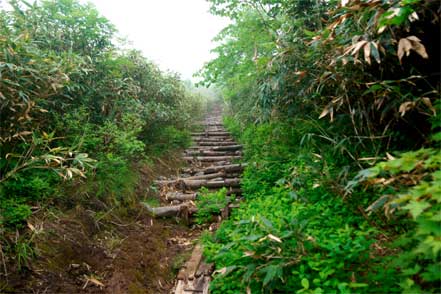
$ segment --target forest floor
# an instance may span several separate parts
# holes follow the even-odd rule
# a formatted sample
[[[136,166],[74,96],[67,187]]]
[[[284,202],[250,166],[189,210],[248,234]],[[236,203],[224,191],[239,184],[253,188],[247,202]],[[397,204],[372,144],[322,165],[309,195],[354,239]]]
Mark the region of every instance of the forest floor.
[[[196,239],[200,232],[196,228],[191,229],[177,220],[154,219],[141,204],[129,209],[103,209],[104,203],[92,197],[87,206],[77,204],[69,211],[47,211],[35,214],[29,223],[36,233],[33,240],[36,249],[37,257],[19,274],[15,274],[11,271],[7,277],[8,287],[3,289],[3,293],[169,293],[174,285],[174,280],[178,270],[190,253],[192,246],[190,240]],[[151,186],[155,178],[176,174],[182,164],[180,155],[175,154],[166,158],[156,159],[151,168],[144,166],[133,166],[141,169],[142,176],[138,185],[139,193],[143,193],[145,187]]]

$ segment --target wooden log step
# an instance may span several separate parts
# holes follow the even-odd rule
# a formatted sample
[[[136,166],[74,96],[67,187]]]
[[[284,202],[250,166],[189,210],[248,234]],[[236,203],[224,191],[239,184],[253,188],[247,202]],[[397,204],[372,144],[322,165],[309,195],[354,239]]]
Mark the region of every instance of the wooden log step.
[[[228,136],[231,134],[228,132],[216,131],[218,132],[212,131],[214,132],[195,132],[190,134],[193,136],[206,136],[204,137],[211,136]]]
[[[205,276],[210,276],[214,269],[214,264],[212,263],[207,263],[203,261],[202,261],[196,273],[196,277]]]
[[[210,188],[235,187],[240,187],[240,179],[238,178],[231,178],[233,179],[215,180],[210,181],[204,180],[183,180],[183,182],[186,188],[191,189],[197,189],[203,187]]]
[[[193,161],[195,160],[203,162],[208,162],[223,161],[227,161],[232,160],[239,159],[242,157],[240,156],[233,156],[229,155],[231,156],[186,156],[182,157],[184,160],[189,161]]]
[[[179,216],[181,215],[187,218],[188,218],[188,214],[191,214],[196,212],[198,210],[194,207],[190,207],[186,204],[174,205],[172,206],[154,207],[151,206],[146,203],[142,203],[143,205],[152,216],[157,217],[164,217]]]
[[[191,189],[197,189],[203,187],[211,188],[232,187],[232,188],[240,186],[240,178],[226,178],[221,180],[219,179],[189,179],[183,178],[185,179],[181,179],[166,181],[156,181],[155,183],[161,186],[177,186],[181,188]]]
[[[200,276],[200,277],[194,280],[178,280],[174,292],[174,294],[193,294],[197,293],[202,294],[209,294],[209,287],[211,279],[211,277],[209,276]]]
[[[197,193],[191,193],[173,192],[168,192],[165,197],[166,197],[167,200],[172,201],[174,200],[183,201],[195,200],[197,196]]]
[[[225,172],[224,171],[220,171],[216,173],[206,174],[194,176],[184,178],[180,178],[169,180],[158,180],[154,181],[154,183],[160,186],[174,185],[182,181],[187,180],[207,180],[221,177],[225,176]]]
[[[244,147],[241,145],[230,145],[226,146],[192,146],[187,149],[190,150],[203,150],[220,151],[233,151],[240,150]]]
[[[195,142],[229,142],[233,141],[233,138],[229,137],[196,137],[191,139]]]
[[[205,174],[209,174],[216,173],[220,171],[224,171],[226,175],[227,176],[228,176],[241,173],[243,170],[247,165],[247,163],[243,163],[241,164],[236,164],[216,165],[212,165],[207,167],[201,168],[186,168],[182,170],[183,172],[184,173],[192,175],[199,174],[197,175]]]
[[[202,149],[198,150],[186,150],[184,156],[219,156],[238,155],[236,156],[241,155],[241,152],[239,151],[219,151],[205,150]]]
[[[199,146],[211,146],[215,147],[220,146],[230,146],[237,145],[237,143],[232,141],[225,141],[223,142],[197,142],[195,143]]]
[[[190,180],[209,179],[212,179],[220,177],[224,177],[226,175],[225,171],[222,170],[216,173],[207,174],[191,176],[191,177],[183,178],[181,179]]]
[[[201,245],[197,244],[194,249],[190,258],[179,272],[177,276],[178,281],[179,280],[193,280],[196,276],[196,274],[202,259],[202,249]]]
[[[229,189],[227,192],[227,196],[229,196],[233,195],[233,194],[237,196],[238,195],[242,195],[242,190],[239,188],[232,188],[234,189]]]
[[[224,125],[220,122],[207,122],[203,125],[208,126],[222,126]]]
[[[241,145],[230,145],[228,146],[222,146],[212,147],[211,149],[214,151],[229,151],[240,150],[244,147]]]
[[[224,171],[226,173],[235,172],[239,172],[243,171],[244,167],[248,166],[247,165],[247,163],[242,163],[240,164],[234,164],[219,166],[212,166],[205,168],[201,170],[204,174],[207,174],[216,173],[220,171]]]

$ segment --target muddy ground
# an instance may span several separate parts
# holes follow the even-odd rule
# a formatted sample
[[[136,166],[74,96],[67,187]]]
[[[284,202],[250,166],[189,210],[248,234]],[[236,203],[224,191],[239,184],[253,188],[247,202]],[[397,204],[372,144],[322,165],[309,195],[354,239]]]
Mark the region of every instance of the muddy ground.
[[[176,273],[188,257],[193,246],[192,242],[199,234],[198,230],[190,230],[188,226],[181,224],[176,220],[164,220],[152,219],[140,204],[129,207],[110,208],[106,204],[94,199],[65,211],[59,210],[46,210],[35,215],[29,222],[31,230],[34,232],[33,243],[36,249],[36,256],[33,261],[24,266],[20,273],[10,266],[7,277],[7,283],[3,283],[2,293],[169,293],[173,286]],[[151,186],[152,180],[160,176],[174,175],[182,164],[176,155],[157,161],[151,166],[138,166],[141,175],[138,185],[138,194],[145,194],[145,187]],[[155,198],[154,193],[150,197]]]

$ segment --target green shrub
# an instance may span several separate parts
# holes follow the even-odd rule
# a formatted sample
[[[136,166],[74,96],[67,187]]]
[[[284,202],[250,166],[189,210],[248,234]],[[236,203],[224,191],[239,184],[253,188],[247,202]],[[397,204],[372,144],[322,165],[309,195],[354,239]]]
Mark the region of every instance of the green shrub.
[[[409,223],[407,230],[401,233],[393,245],[395,249],[399,250],[399,254],[391,259],[391,264],[400,269],[399,273],[401,277],[400,287],[407,293],[436,293],[440,291],[441,248],[440,244],[441,232],[441,152],[437,149],[426,149],[401,153],[397,158],[391,158],[387,161],[381,162],[371,168],[361,171],[354,180],[349,183],[347,189],[351,190],[356,184],[363,183],[367,186],[377,187],[381,194],[366,210],[371,213],[383,210],[388,218],[398,218],[403,223]]]
[[[227,189],[223,188],[215,192],[211,192],[206,188],[201,188],[198,193],[198,196],[196,200],[196,205],[197,209],[196,216],[196,222],[200,224],[207,223],[211,222],[213,215],[219,215],[221,210],[227,206],[229,199],[227,196]]]
[[[203,239],[205,254],[210,261],[214,261],[220,274],[216,275],[211,287],[213,293],[241,293],[249,290],[253,293],[293,292],[298,293],[322,293],[385,292],[399,292],[398,283],[398,274],[396,268],[380,254],[373,253],[374,246],[387,248],[385,243],[381,241],[382,234],[379,228],[372,226],[371,221],[358,212],[358,203],[347,202],[330,184],[337,168],[334,152],[325,152],[319,157],[313,154],[316,148],[312,145],[300,144],[301,136],[293,132],[287,124],[272,123],[267,125],[251,126],[244,131],[240,139],[245,145],[245,156],[251,160],[243,175],[242,186],[245,200],[239,209],[234,210],[229,220],[225,220],[213,236],[205,235]],[[263,141],[265,137],[265,144],[257,144]]]

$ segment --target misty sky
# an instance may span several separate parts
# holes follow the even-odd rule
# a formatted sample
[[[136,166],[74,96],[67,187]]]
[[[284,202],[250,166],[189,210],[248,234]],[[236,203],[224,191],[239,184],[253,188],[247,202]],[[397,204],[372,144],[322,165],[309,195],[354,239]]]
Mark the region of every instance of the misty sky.
[[[132,47],[141,50],[147,58],[155,62],[164,70],[168,69],[180,73],[184,79],[190,79],[193,73],[200,69],[205,62],[210,60],[212,56],[209,51],[215,46],[211,41],[220,30],[228,24],[228,20],[211,15],[208,11],[210,5],[204,0],[84,0],[94,4],[103,16],[109,19],[117,28],[121,35],[132,41]]]

